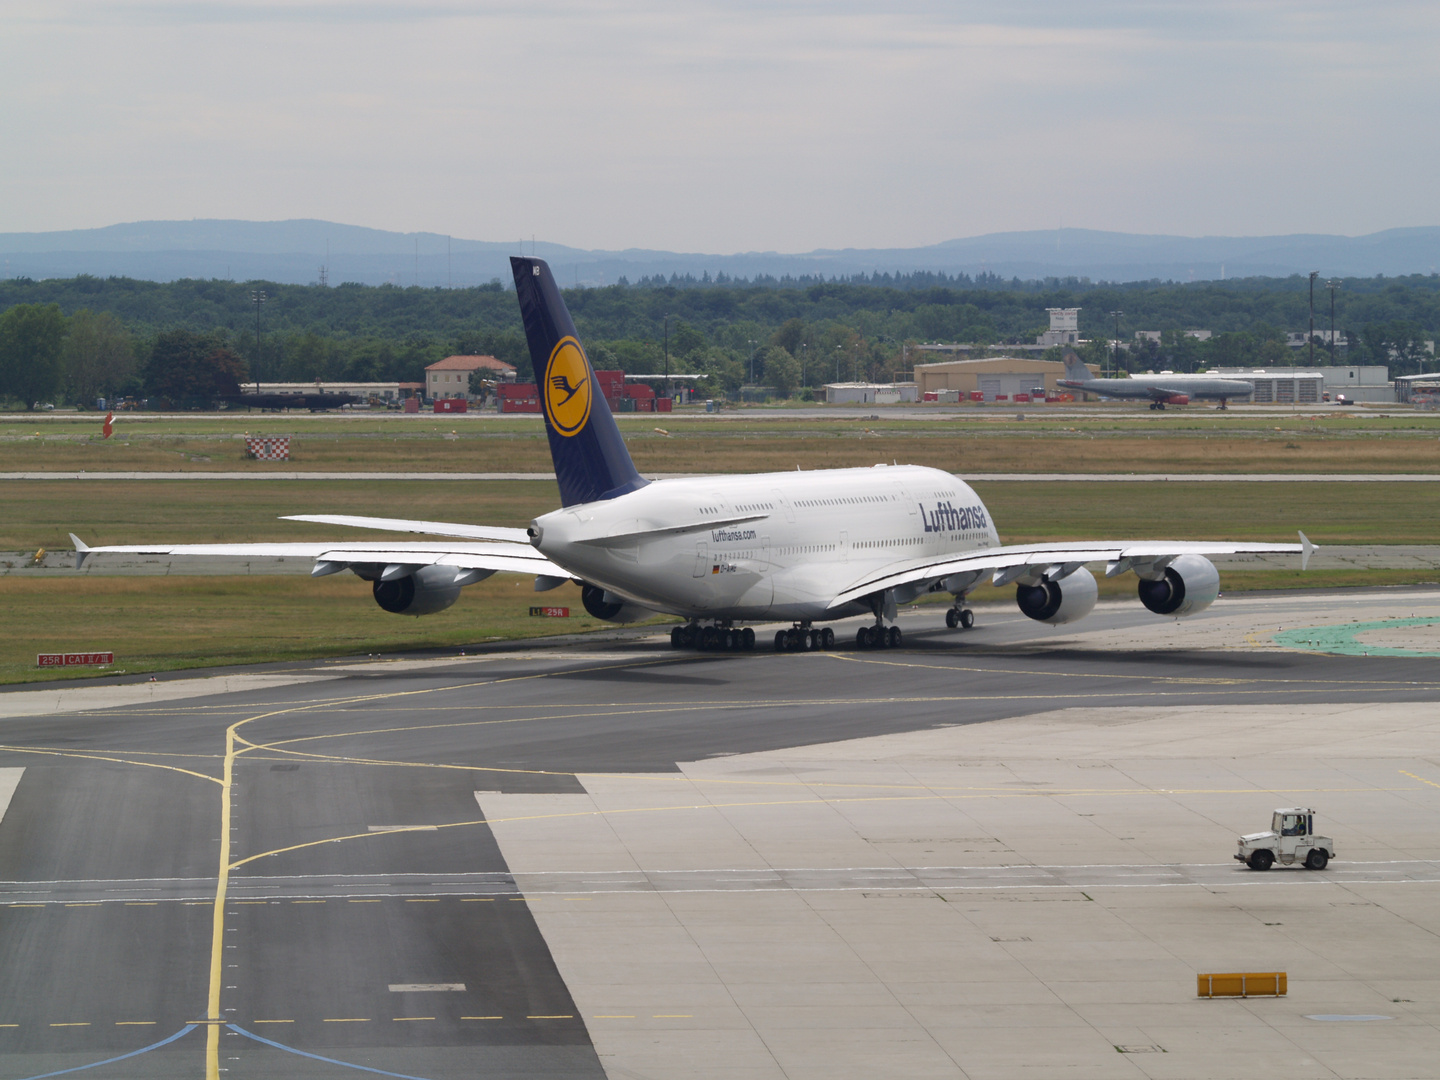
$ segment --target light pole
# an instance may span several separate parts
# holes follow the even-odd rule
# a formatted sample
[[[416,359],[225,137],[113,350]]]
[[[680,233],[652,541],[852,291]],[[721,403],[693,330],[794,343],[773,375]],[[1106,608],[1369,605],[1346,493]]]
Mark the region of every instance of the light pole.
[[[802,387],[807,386],[806,377],[806,372],[808,357],[808,343],[802,343],[802,378],[801,383]]]
[[[1114,318],[1114,336],[1112,348],[1112,354],[1111,375],[1118,368],[1119,322],[1120,317],[1124,314],[1122,310],[1115,310],[1108,313]]]
[[[758,347],[758,342],[755,340],[747,340],[747,343],[751,345],[750,366],[750,382],[753,387],[755,384],[755,374],[754,363],[755,357]]]
[[[1330,279],[1325,284],[1330,293],[1330,342],[1331,364],[1335,365],[1337,353],[1335,331],[1335,293],[1340,285],[1340,280]]]
[[[1308,345],[1308,362],[1310,367],[1314,368],[1314,286],[1319,271],[1311,271],[1309,275],[1309,332],[1307,341]]]
[[[261,362],[261,308],[267,299],[266,294],[263,290],[251,292],[251,301],[255,305],[256,319],[256,364],[255,377],[257,394],[259,391],[260,370]]]
[[[664,315],[664,372],[667,390],[667,396],[670,392],[669,373],[668,334],[668,321],[672,314],[668,313]]]

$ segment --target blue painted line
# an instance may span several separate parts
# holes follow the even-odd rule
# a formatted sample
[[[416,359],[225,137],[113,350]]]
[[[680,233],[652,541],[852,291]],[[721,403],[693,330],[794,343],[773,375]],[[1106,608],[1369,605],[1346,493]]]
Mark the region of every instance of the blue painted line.
[[[297,1049],[263,1037],[248,1031],[234,1024],[226,1024],[229,1029],[265,1045],[303,1057],[359,1071],[407,1080],[428,1080],[428,1078],[417,1077],[407,1074],[402,1074],[337,1060]]]
[[[179,1031],[160,1041],[145,1047],[105,1060],[26,1078],[22,1080],[40,1080],[99,1067],[128,1059],[160,1048],[176,1041],[195,1029],[196,1025],[191,1024],[184,1027]]]

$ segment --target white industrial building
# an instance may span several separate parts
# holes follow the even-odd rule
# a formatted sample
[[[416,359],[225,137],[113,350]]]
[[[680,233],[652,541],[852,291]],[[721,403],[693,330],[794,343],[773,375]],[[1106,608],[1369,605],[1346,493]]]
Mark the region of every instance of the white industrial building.
[[[1262,368],[1215,368],[1216,374],[1257,383],[1254,403],[1275,403],[1279,402],[1316,403],[1323,401],[1326,394],[1332,401],[1341,393],[1350,401],[1384,403],[1396,400],[1396,388],[1389,380],[1387,367],[1376,365],[1356,365],[1352,366],[1327,366],[1303,369],[1288,367]],[[1319,380],[1319,391],[1313,391],[1312,383]]]
[[[913,403],[919,400],[918,385],[913,382],[886,384],[851,382],[825,384],[826,403],[890,404]]]
[[[396,402],[408,395],[405,384],[394,382],[327,381],[316,380],[309,382],[247,382],[242,384],[242,388],[246,393],[289,394],[321,393],[332,394],[349,394],[362,401],[376,400],[386,402]]]
[[[1050,329],[1037,337],[1037,344],[1044,347],[1079,344],[1081,340],[1078,331],[1078,316],[1079,308],[1046,308],[1050,321]]]

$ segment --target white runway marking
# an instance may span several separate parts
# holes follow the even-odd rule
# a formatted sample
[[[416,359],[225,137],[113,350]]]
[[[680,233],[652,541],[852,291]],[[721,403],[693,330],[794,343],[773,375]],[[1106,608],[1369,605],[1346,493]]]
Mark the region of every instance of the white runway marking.
[[[388,988],[391,992],[402,993],[425,992],[464,992],[466,988],[465,983],[434,983],[432,984],[390,984]]]
[[[17,786],[25,770],[23,766],[15,768],[0,768],[0,822],[3,822],[4,817]]]

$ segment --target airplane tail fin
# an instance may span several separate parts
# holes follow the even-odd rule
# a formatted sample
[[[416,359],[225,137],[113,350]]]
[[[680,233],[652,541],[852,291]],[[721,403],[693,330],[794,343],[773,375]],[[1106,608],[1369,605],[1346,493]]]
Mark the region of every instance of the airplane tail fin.
[[[1063,358],[1065,379],[1072,381],[1085,381],[1094,377],[1087,367],[1081,361],[1077,353],[1072,349],[1066,349]]]
[[[599,392],[591,367],[547,262],[536,258],[511,257],[512,270],[563,506],[612,498],[643,487],[647,483],[636,470],[603,394]]]

